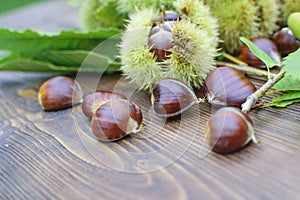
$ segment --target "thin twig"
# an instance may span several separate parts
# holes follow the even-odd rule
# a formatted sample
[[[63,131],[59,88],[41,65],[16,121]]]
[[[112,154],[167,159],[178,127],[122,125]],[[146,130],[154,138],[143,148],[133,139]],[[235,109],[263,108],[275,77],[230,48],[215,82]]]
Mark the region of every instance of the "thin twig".
[[[250,111],[252,107],[256,104],[259,99],[264,96],[267,91],[271,88],[280,80],[284,77],[285,73],[283,70],[276,75],[272,77],[260,88],[254,93],[247,97],[247,98],[246,102],[242,104],[242,111],[246,113]]]
[[[249,75],[263,77],[269,77],[269,73],[267,71],[263,70],[248,66],[249,65],[239,65],[231,63],[219,61],[218,60],[216,64],[219,65],[228,67],[236,69],[240,71],[244,72]],[[276,75],[277,74],[270,73],[271,78],[275,77]]]

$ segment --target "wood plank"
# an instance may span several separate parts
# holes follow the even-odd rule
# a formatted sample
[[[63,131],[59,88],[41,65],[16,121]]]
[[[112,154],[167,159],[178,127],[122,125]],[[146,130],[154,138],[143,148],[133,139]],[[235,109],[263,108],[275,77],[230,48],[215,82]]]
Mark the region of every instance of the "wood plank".
[[[96,88],[120,91],[129,97],[142,107],[145,118],[146,129],[142,132],[113,143],[103,143],[94,139],[91,134],[88,119],[82,114],[80,106],[57,112],[46,112],[42,111],[37,101],[36,96],[39,85],[54,74],[41,74],[0,72],[0,199],[297,199],[299,194],[300,138],[300,104],[295,104],[285,109],[268,108],[251,111],[250,115],[254,122],[257,136],[261,141],[260,145],[251,144],[239,152],[224,156],[209,151],[204,144],[204,128],[213,111],[207,103],[194,106],[180,118],[165,122],[153,116],[150,111],[150,102],[148,93],[140,91],[135,91],[135,87],[118,74],[103,76]],[[81,74],[77,78],[83,87],[85,94],[95,89],[94,81],[99,77],[94,74]],[[259,80],[251,79],[258,87],[263,83]],[[265,101],[271,100],[268,96]]]

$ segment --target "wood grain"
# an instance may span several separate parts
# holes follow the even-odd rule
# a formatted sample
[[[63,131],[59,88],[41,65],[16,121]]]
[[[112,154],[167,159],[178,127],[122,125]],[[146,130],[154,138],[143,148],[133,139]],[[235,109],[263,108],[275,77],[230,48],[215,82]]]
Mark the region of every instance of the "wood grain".
[[[43,112],[36,99],[36,93],[40,84],[54,74],[32,74],[0,72],[0,199],[298,199],[299,194],[300,174],[300,104],[295,104],[285,109],[269,108],[254,110],[250,112],[260,144],[256,145],[252,143],[240,151],[230,155],[220,155],[209,151],[204,144],[204,127],[214,110],[206,103],[196,105],[179,118],[166,122],[151,115],[149,95],[141,91],[136,91],[134,86],[118,74],[103,76],[97,87],[98,89],[116,90],[123,93],[141,106],[145,115],[145,129],[142,133],[127,137],[115,143],[101,143],[94,139],[90,132],[89,121],[83,114],[79,106],[57,112]],[[91,80],[98,78],[96,74],[82,74],[79,79],[84,89],[85,94],[95,89],[93,85],[89,85]],[[251,79],[257,87],[264,83],[259,80]],[[263,101],[269,101],[271,97],[265,97]]]

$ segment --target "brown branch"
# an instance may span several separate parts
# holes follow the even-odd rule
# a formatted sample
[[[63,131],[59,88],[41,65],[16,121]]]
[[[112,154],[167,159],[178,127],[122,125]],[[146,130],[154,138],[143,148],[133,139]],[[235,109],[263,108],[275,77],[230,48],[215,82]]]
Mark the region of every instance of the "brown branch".
[[[267,91],[271,88],[280,80],[284,77],[285,73],[283,70],[276,75],[272,77],[260,88],[254,93],[247,97],[247,98],[246,102],[242,104],[242,111],[246,113],[250,111],[252,107],[256,104],[259,99],[265,95]]]

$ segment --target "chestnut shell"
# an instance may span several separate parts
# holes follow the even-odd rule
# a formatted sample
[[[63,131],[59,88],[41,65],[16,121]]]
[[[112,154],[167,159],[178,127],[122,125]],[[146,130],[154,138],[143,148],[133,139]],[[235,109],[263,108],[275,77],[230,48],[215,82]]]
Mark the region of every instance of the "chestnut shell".
[[[105,103],[98,108],[96,112],[93,116],[91,122],[92,131],[96,138],[102,141],[114,141],[122,138],[126,135],[132,132],[139,131],[142,123],[143,117],[141,109],[135,104],[126,100],[112,100],[114,101],[109,101]]]
[[[173,79],[163,79],[156,84],[153,89],[151,98],[152,102],[153,112],[158,116],[167,118],[174,117],[179,115],[190,107],[196,102],[197,102],[197,98],[193,91],[187,86],[181,82],[177,80]]]
[[[218,67],[209,73],[205,81],[204,88],[205,86],[205,94],[209,103],[217,107],[231,106],[236,107],[240,107],[246,101],[247,97],[256,91],[256,87],[251,83],[249,79],[245,77],[242,73],[234,69],[227,67]]]
[[[242,112],[239,109],[231,107],[226,107],[218,110],[212,117],[208,122],[206,128],[206,139],[208,143],[212,150],[216,152],[225,154],[226,153],[231,153],[236,151],[244,147],[247,143],[251,141],[252,135],[254,134],[253,123],[250,117],[246,114]]]

